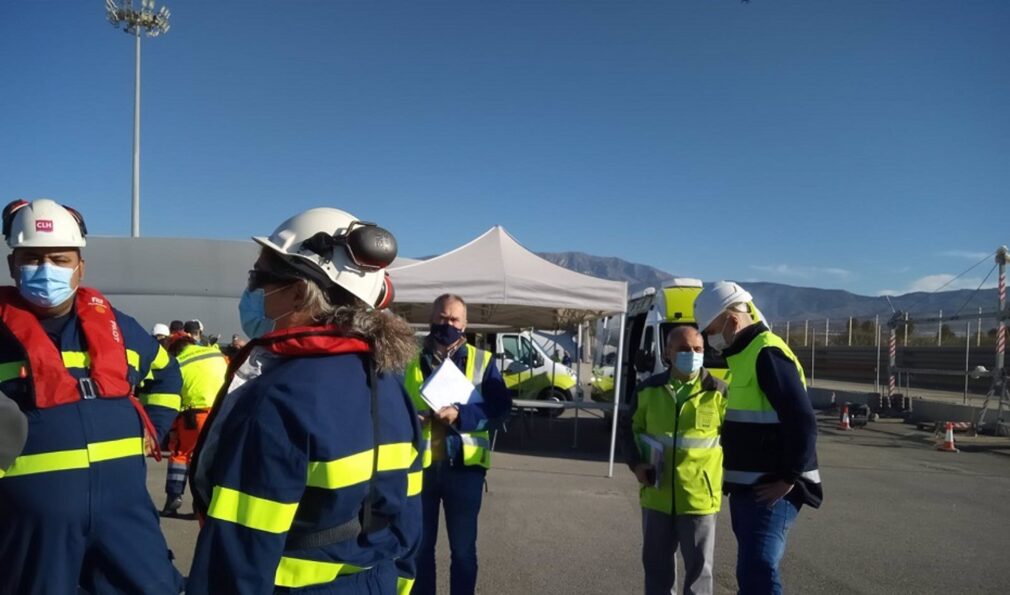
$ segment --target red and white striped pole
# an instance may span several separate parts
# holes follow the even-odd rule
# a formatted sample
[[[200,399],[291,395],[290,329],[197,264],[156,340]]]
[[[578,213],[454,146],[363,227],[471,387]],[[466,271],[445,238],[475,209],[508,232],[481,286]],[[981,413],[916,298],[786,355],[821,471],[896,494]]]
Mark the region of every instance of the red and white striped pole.
[[[896,368],[896,318],[892,317],[889,326],[889,372],[888,399],[887,408],[891,408],[891,400],[895,393],[896,389],[896,378],[895,374]]]
[[[996,373],[1001,373],[1004,366],[1006,327],[1004,318],[1006,305],[1006,277],[1005,270],[1008,257],[1008,252],[1006,247],[1002,247],[997,251],[996,262],[999,267],[998,287],[999,305],[999,318],[997,328],[997,346]]]

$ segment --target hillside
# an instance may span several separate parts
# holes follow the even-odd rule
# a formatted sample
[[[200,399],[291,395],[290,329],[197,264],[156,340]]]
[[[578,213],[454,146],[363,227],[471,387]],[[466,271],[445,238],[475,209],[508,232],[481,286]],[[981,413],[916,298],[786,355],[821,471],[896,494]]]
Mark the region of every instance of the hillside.
[[[891,305],[885,297],[864,296],[842,290],[801,287],[769,282],[742,283],[754,296],[756,301],[770,321],[829,318],[886,316],[892,311],[891,306],[898,310],[916,313],[935,313],[941,309],[949,315],[960,309],[964,313],[977,312],[979,305],[986,311],[994,311],[997,293],[995,289],[984,290],[974,295],[972,290],[943,291],[931,294],[920,292],[891,297]],[[568,269],[602,278],[629,282],[629,293],[651,286],[659,286],[674,275],[648,265],[632,263],[616,257],[600,257],[578,252],[538,253],[543,258]]]

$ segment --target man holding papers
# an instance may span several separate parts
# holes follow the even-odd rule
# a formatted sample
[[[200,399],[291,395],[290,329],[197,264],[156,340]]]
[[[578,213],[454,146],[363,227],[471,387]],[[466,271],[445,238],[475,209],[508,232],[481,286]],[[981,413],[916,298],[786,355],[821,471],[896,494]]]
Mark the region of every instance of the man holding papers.
[[[716,514],[721,506],[722,468],[723,457],[719,436],[725,412],[726,385],[703,369],[704,342],[695,327],[685,325],[668,331],[663,357],[670,367],[669,373],[658,374],[641,383],[629,403],[628,413],[621,418],[621,437],[626,459],[641,485],[640,500],[643,512],[643,560],[646,595],[669,595],[676,582],[675,553],[680,549],[685,568],[684,593],[694,595],[711,594],[713,590],[712,562],[715,539]]]
[[[511,399],[491,353],[467,344],[464,334],[467,322],[465,301],[459,296],[445,293],[433,302],[430,330],[420,354],[405,370],[405,385],[422,419],[422,439],[426,444],[423,460],[424,471],[422,492],[423,522],[422,540],[417,559],[417,576],[412,592],[416,595],[434,595],[436,591],[435,546],[437,537],[440,506],[444,509],[447,533],[451,552],[450,595],[471,595],[475,591],[477,572],[477,519],[480,509],[485,475],[490,466],[489,424],[511,410]]]

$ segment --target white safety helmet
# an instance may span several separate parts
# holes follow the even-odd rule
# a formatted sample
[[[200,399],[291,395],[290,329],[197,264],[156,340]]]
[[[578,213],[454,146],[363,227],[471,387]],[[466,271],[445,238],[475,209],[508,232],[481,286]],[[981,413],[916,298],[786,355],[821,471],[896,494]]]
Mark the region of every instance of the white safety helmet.
[[[17,200],[10,203],[3,209],[3,234],[10,249],[35,247],[54,248],[83,248],[86,244],[85,238],[87,231],[83,218],[76,210],[61,205],[50,199],[37,199],[30,202],[23,200]]]
[[[694,304],[694,315],[699,330],[703,331],[724,311],[733,305],[742,303],[746,304],[759,321],[762,317],[753,306],[753,296],[736,283],[727,281],[720,281],[703,288],[696,298]]]
[[[158,323],[153,326],[151,331],[151,335],[156,336],[167,336],[171,335],[169,327],[163,323]]]
[[[384,308],[393,300],[393,286],[384,270],[398,254],[396,240],[390,232],[372,223],[364,222],[341,210],[323,207],[307,210],[286,220],[268,237],[252,237],[255,242],[275,252],[294,268],[320,284],[325,290],[336,284],[371,307]]]

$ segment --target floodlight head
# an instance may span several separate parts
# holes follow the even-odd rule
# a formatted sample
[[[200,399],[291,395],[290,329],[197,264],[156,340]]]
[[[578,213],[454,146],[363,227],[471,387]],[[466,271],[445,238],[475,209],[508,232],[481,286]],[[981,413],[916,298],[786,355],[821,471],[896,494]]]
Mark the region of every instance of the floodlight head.
[[[115,26],[119,26],[122,22],[124,31],[130,34],[136,34],[140,29],[144,29],[149,37],[155,37],[168,31],[169,27],[168,21],[171,14],[167,7],[163,6],[155,13],[155,0],[141,0],[139,8],[135,8],[133,0],[106,0],[106,7],[109,21]]]

